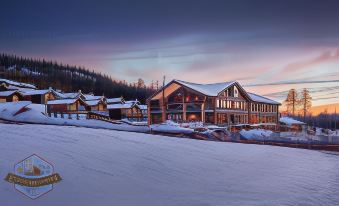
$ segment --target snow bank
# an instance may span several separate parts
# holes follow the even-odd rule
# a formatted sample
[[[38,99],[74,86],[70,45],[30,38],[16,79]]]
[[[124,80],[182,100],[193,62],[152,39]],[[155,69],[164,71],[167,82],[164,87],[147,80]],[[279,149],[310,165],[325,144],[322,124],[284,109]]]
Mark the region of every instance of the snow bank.
[[[269,130],[260,129],[246,130],[244,130],[244,129],[240,131],[240,133],[244,138],[249,139],[261,140],[266,138],[272,135],[273,132]]]
[[[148,206],[159,205],[163,206],[228,205],[306,205],[312,206],[327,205],[337,205],[339,201],[338,191],[339,187],[337,180],[339,168],[339,156],[322,152],[279,147],[202,141],[180,138],[169,138],[162,136],[109,130],[71,127],[59,127],[51,125],[24,125],[0,124],[0,177],[5,177],[9,172],[13,172],[13,165],[24,158],[35,153],[52,163],[56,172],[60,174],[63,180],[54,185],[54,190],[36,200],[31,200],[21,194],[14,189],[12,184],[2,181],[0,188],[1,205],[8,206],[16,206],[20,205],[31,206],[58,206],[62,205],[101,206],[119,205],[124,206]]]
[[[158,132],[173,133],[179,133],[186,134],[193,133],[194,131],[193,129],[181,127],[180,124],[174,122],[170,120],[168,120],[164,123],[160,124],[154,124],[150,126],[151,130],[154,131]]]
[[[302,125],[306,124],[305,123],[294,119],[289,117],[281,117],[279,121],[287,125],[297,124]]]
[[[43,124],[60,125],[73,126],[77,126],[95,128],[109,129],[126,131],[143,132],[148,132],[150,127],[142,125],[141,126],[125,124],[115,124],[99,120],[93,120],[81,119],[79,120],[75,119],[59,118],[49,117],[44,114],[45,106],[40,104],[31,104],[31,102],[11,102],[7,103],[0,103],[0,118],[10,121],[29,123]],[[22,112],[18,114],[18,112],[22,110]]]

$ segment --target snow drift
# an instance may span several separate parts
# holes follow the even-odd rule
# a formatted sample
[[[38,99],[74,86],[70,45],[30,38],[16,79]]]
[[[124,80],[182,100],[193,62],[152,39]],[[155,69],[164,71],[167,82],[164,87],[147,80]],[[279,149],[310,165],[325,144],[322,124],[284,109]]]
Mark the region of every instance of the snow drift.
[[[42,125],[25,124],[27,125],[0,124],[0,176],[4,178],[8,172],[12,172],[15,163],[30,155],[35,153],[52,163],[56,172],[60,174],[63,180],[54,186],[54,190],[34,201],[17,192],[10,183],[3,182],[0,186],[0,193],[1,205],[10,206],[24,205],[29,206],[58,206],[62,205],[103,206],[120,205],[124,206],[147,205],[176,206],[199,205],[306,205],[337,205],[339,198],[338,194],[339,188],[339,156],[322,152],[316,151],[257,145],[211,142],[119,131],[64,126]]]

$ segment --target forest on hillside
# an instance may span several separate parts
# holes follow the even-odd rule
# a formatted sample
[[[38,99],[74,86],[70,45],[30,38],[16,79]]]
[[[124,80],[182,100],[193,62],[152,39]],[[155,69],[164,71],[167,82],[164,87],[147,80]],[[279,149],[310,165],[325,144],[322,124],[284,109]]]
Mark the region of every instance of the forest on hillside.
[[[110,76],[86,69],[81,67],[65,65],[56,62],[22,57],[6,54],[0,54],[0,78],[3,78],[26,83],[30,83],[36,85],[38,88],[43,89],[51,87],[64,92],[75,92],[80,90],[84,93],[92,93],[95,95],[104,95],[109,98],[123,96],[126,100],[137,99],[145,104],[145,100],[155,92],[157,86],[153,82],[150,86],[146,86],[143,80],[139,79],[136,83],[128,83],[122,80],[115,80]]]

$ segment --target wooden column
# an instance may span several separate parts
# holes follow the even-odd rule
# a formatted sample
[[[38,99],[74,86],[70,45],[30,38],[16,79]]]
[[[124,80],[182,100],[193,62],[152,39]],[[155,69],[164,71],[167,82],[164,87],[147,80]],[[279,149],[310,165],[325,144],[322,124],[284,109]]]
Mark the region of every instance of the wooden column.
[[[216,113],[217,101],[218,101],[217,98],[214,98],[212,103],[214,103],[214,124],[218,125],[216,124],[218,124],[217,119],[217,111]]]
[[[149,100],[147,103],[147,117],[148,125],[151,125],[152,123],[151,119],[151,115],[150,108],[151,110],[150,105],[151,105]]]

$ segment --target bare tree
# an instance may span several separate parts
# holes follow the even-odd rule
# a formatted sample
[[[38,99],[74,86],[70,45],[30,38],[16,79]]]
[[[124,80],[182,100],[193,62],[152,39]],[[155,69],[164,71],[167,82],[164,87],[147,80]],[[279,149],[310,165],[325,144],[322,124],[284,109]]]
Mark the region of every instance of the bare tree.
[[[308,89],[304,88],[301,93],[300,101],[301,107],[302,105],[302,109],[304,120],[305,120],[308,110],[312,107],[312,98],[310,94]]]
[[[291,115],[295,116],[295,113],[299,105],[300,101],[299,102],[297,91],[294,89],[290,89],[288,93],[287,97],[284,102],[284,103],[286,107],[288,115],[289,114],[293,114]]]

